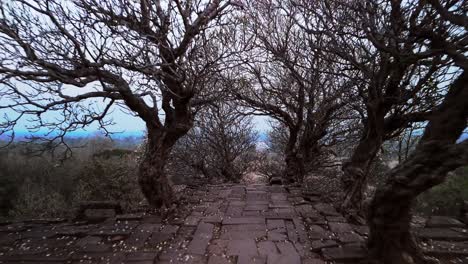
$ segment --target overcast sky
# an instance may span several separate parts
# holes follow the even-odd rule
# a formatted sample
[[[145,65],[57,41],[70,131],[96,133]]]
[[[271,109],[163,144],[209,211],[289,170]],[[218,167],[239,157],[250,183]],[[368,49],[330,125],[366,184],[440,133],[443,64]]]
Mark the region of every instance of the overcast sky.
[[[133,116],[129,114],[125,111],[118,107],[114,107],[113,112],[107,117],[112,118],[115,124],[108,127],[109,131],[118,132],[122,132],[125,134],[139,134],[145,131],[145,127],[144,123],[140,118]],[[260,133],[264,133],[269,131],[270,127],[268,119],[270,118],[261,116],[254,116],[253,119],[255,130]],[[28,121],[29,117],[24,117],[18,124],[15,130],[18,134],[28,134],[27,126],[33,125]],[[80,134],[80,135],[88,133],[92,134],[96,132],[98,127],[97,125],[93,125],[84,129],[80,131],[75,132],[74,134]],[[10,110],[1,110],[0,116],[0,120],[4,118],[5,113],[11,117],[15,116],[14,112]],[[54,118],[54,114],[47,114],[47,118]],[[2,99],[0,99],[0,104],[2,103]]]

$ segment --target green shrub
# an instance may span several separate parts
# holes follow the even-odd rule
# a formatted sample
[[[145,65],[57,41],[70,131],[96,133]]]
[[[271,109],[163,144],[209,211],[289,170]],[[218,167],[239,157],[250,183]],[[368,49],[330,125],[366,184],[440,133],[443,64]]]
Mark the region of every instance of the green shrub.
[[[23,183],[19,191],[19,195],[15,202],[13,210],[11,210],[10,215],[15,218],[30,218],[53,217],[58,217],[69,216],[69,206],[61,193],[44,185],[38,185],[28,178]]]
[[[415,211],[425,215],[442,215],[459,216],[462,201],[468,200],[468,166],[457,169],[457,170],[452,173],[445,182],[420,195],[417,200]]]
[[[87,200],[110,200],[120,202],[125,210],[130,210],[144,202],[144,198],[140,190],[137,179],[137,170],[138,165],[136,159],[132,154],[122,156],[118,155],[113,157],[104,158],[95,156],[91,161],[87,163],[81,176],[76,179],[75,199],[77,202]]]
[[[107,139],[93,137],[85,139],[73,139],[75,145],[83,147],[74,149],[73,157],[62,163],[50,153],[39,156],[30,155],[28,149],[34,148],[34,143],[25,144],[15,143],[4,149],[0,149],[0,218],[12,218],[65,217],[73,216],[72,208],[82,201],[91,200],[112,200],[120,202],[124,208],[129,210],[140,204],[143,199],[137,181],[137,164],[135,152],[128,149],[116,148],[117,144]]]

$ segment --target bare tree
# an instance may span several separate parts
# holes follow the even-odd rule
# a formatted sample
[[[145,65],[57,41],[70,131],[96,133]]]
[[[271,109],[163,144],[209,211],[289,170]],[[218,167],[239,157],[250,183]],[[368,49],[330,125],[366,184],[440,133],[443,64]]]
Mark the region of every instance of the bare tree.
[[[245,65],[244,70],[250,74],[248,85],[244,85],[244,90],[237,93],[237,98],[243,104],[253,109],[251,114],[267,115],[278,121],[281,125],[287,129],[287,142],[284,149],[286,166],[285,177],[290,182],[301,182],[308,170],[313,167],[312,163],[318,164],[318,158],[323,148],[328,143],[323,139],[332,134],[330,130],[332,121],[337,119],[344,113],[347,97],[344,87],[353,87],[352,83],[335,74],[340,71],[340,66],[328,55],[323,54],[317,47],[322,45],[322,35],[309,32],[296,20],[297,14],[300,10],[294,6],[294,1],[266,1],[250,3],[247,11],[250,24],[247,34],[251,34],[255,38],[253,54],[249,54],[250,61]]]
[[[386,263],[426,263],[424,257],[420,251],[410,231],[411,207],[418,195],[434,186],[443,182],[449,172],[461,166],[468,164],[468,140],[456,144],[457,140],[467,126],[468,110],[468,75],[464,72],[452,84],[442,104],[435,110],[415,151],[408,159],[388,173],[388,180],[382,187],[378,188],[371,204],[368,219],[371,230],[369,241],[369,248],[373,250],[374,256],[382,260]]]
[[[63,137],[67,132],[96,123],[105,130],[110,121],[106,118],[114,105],[122,106],[145,122],[148,133],[148,144],[139,171],[139,182],[143,192],[150,204],[157,207],[170,206],[173,199],[170,185],[164,173],[164,167],[172,147],[178,139],[187,133],[194,123],[193,107],[210,99],[199,95],[207,95],[206,90],[214,87],[204,86],[212,71],[229,52],[225,46],[211,45],[211,41],[223,42],[226,37],[218,26],[223,23],[223,17],[232,10],[233,1],[172,1],[143,0],[139,1],[101,0],[78,0],[65,3],[54,0],[31,1],[25,0],[6,1],[0,4],[0,69],[2,105],[0,109],[10,109],[11,116],[5,118],[1,126],[3,132],[12,130],[19,120],[28,116],[36,123],[32,128],[48,127],[51,132],[50,145],[63,144]],[[104,108],[95,104],[98,100],[104,103]],[[52,116],[46,117],[49,112],[56,113]]]
[[[239,182],[247,171],[252,167],[256,157],[256,134],[253,130],[252,122],[251,118],[240,113],[241,109],[232,103],[217,103],[205,108],[197,116],[194,128],[183,138],[176,145],[174,149],[174,160],[182,169],[176,169],[175,172],[179,173],[185,169],[190,171],[193,177],[194,172],[203,175],[204,180],[210,182]]]
[[[441,53],[450,58],[454,65],[452,69],[458,75],[449,86],[442,102],[432,110],[429,121],[419,142],[413,153],[401,164],[388,173],[388,179],[384,185],[378,188],[371,204],[368,219],[370,227],[370,237],[368,242],[373,256],[385,263],[429,263],[428,259],[423,255],[410,231],[411,209],[417,196],[423,192],[443,182],[449,172],[461,166],[468,164],[468,140],[457,142],[468,124],[468,75],[466,71],[468,67],[468,60],[466,56],[467,46],[466,41],[468,20],[466,4],[462,1],[444,1],[435,0],[422,3],[418,6],[426,11],[427,18],[432,23],[414,34],[428,41],[428,53],[437,54]]]
[[[444,25],[428,17],[423,3],[418,1],[337,1],[331,0],[318,2],[314,7],[304,1],[297,3],[304,11],[312,14],[313,20],[320,24],[320,32],[326,34],[328,41],[324,52],[335,54],[345,61],[347,66],[345,74],[358,83],[354,92],[358,96],[360,104],[356,104],[355,110],[360,114],[362,125],[361,139],[348,160],[343,166],[344,175],[342,180],[345,191],[345,198],[343,202],[343,210],[351,214],[361,211],[364,191],[367,185],[368,171],[373,160],[381,148],[383,142],[398,135],[413,122],[422,122],[428,119],[433,108],[441,99],[446,81],[453,77],[453,73],[449,70],[450,61],[439,52],[428,48],[426,40],[418,34],[427,27],[445,32]]]

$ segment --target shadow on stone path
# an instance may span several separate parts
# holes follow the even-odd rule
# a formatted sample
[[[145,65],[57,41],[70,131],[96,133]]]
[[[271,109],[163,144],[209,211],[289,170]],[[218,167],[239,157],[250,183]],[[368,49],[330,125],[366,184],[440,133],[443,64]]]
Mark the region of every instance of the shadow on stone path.
[[[147,213],[138,213],[130,215],[120,215],[98,224],[92,224],[85,222],[67,222],[61,219],[51,220],[40,220],[0,225],[0,263],[126,263],[139,264],[162,263],[268,263],[288,264],[301,263],[315,264],[326,263],[356,263],[366,254],[363,245],[368,232],[368,227],[351,225],[329,204],[321,203],[319,197],[313,193],[305,192],[298,188],[289,188],[255,184],[251,185],[212,185],[196,189],[185,188],[183,202],[186,206],[178,214],[166,219]],[[431,219],[427,228],[416,229],[417,233],[426,241],[426,252],[441,257],[445,263],[468,263],[468,235],[465,224],[441,217]]]

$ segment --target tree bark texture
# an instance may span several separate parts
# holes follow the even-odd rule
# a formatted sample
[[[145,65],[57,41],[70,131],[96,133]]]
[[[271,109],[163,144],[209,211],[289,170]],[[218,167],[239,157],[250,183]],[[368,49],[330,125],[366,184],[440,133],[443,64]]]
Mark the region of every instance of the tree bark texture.
[[[468,139],[458,144],[456,141],[467,127],[468,109],[468,75],[464,71],[450,87],[443,101],[430,119],[422,138],[415,151],[404,162],[393,169],[387,175],[387,182],[382,186],[378,188],[369,208],[368,221],[370,232],[368,244],[372,257],[385,264],[396,263],[428,263],[429,261],[421,252],[416,241],[410,231],[411,207],[419,194],[443,182],[449,172],[461,166],[468,164]]]
[[[366,134],[362,137],[358,145],[354,150],[350,160],[344,163],[342,169],[344,173],[342,180],[343,187],[345,195],[342,205],[342,210],[352,214],[358,214],[363,210],[364,193],[367,186],[368,175],[368,171],[371,163],[379,151],[383,138],[382,131],[379,131],[373,126],[368,129]]]
[[[186,118],[184,124],[175,125],[175,129],[169,130],[166,128],[156,128],[148,127],[147,144],[143,157],[139,165],[139,184],[141,189],[149,204],[156,208],[170,208],[174,201],[174,196],[170,180],[167,176],[165,169],[172,148],[178,139],[187,133],[192,126],[193,122],[193,118]]]

